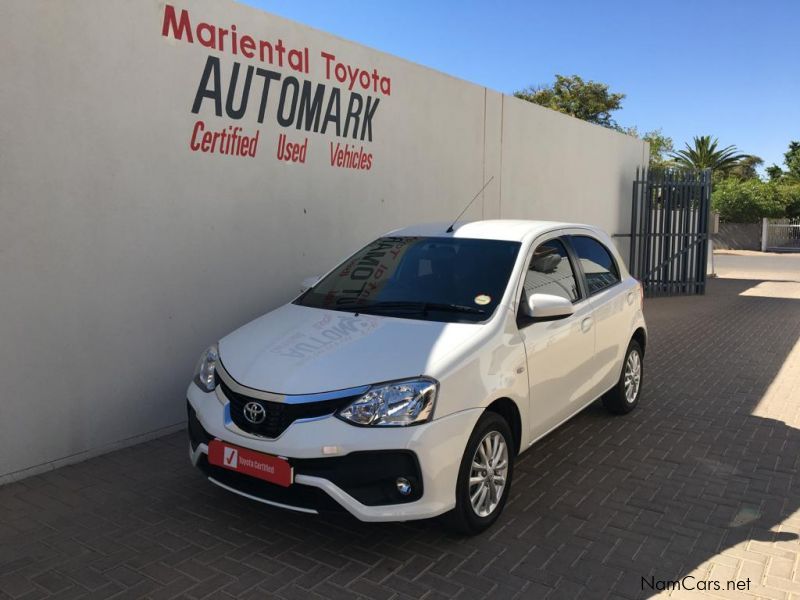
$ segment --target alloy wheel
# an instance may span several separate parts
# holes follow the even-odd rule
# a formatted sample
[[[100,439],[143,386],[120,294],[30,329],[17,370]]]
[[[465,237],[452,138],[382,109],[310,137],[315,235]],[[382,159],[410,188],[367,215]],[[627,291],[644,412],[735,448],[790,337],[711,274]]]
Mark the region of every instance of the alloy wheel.
[[[473,458],[470,472],[469,487],[470,502],[474,513],[481,517],[486,517],[493,513],[499,504],[506,485],[509,458],[508,447],[502,434],[497,431],[489,431],[479,443]]]
[[[641,378],[641,360],[638,352],[634,350],[630,352],[625,364],[624,385],[625,396],[628,403],[633,403],[637,398],[640,386]]]

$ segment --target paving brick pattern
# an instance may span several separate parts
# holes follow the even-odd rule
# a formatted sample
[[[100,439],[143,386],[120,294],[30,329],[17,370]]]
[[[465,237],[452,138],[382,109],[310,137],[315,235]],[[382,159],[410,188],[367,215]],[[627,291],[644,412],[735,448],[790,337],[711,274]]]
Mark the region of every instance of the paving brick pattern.
[[[510,502],[496,527],[477,538],[460,538],[447,533],[437,521],[400,524],[362,524],[348,517],[322,518],[274,510],[216,489],[189,466],[184,436],[176,434],[0,488],[0,598],[282,598],[286,599],[493,598],[634,598],[655,596],[658,592],[642,585],[643,576],[657,584],[691,575],[691,580],[750,581],[749,591],[664,590],[663,595],[676,598],[800,599],[800,482],[797,475],[800,458],[800,300],[744,294],[753,281],[713,281],[705,297],[652,299],[645,303],[651,334],[646,360],[645,389],[640,408],[629,416],[613,417],[595,404],[519,458]]]

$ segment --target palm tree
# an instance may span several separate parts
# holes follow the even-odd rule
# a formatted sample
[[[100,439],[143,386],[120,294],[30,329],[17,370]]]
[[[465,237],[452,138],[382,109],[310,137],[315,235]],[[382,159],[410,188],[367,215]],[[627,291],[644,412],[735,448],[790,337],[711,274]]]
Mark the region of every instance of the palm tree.
[[[674,164],[679,167],[695,169],[709,169],[723,173],[728,171],[739,164],[743,159],[747,159],[748,155],[739,152],[735,145],[731,145],[717,150],[718,142],[717,137],[712,140],[711,136],[695,136],[693,140],[693,147],[687,143],[686,148],[672,153]]]

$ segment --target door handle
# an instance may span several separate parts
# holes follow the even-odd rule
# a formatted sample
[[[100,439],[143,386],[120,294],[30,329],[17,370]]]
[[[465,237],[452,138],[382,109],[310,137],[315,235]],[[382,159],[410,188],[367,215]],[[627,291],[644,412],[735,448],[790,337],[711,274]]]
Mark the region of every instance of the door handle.
[[[581,325],[581,329],[583,333],[586,333],[590,331],[592,327],[593,323],[593,319],[591,317],[587,317],[582,320]]]
[[[632,305],[634,302],[635,296],[634,292],[629,292],[627,295],[627,301],[628,305]]]

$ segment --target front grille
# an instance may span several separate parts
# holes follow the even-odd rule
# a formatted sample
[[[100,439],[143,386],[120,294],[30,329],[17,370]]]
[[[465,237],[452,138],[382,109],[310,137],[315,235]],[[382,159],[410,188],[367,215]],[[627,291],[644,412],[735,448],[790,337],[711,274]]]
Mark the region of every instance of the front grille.
[[[352,396],[330,400],[294,404],[279,402],[273,402],[255,398],[235,392],[222,381],[217,374],[216,381],[222,392],[229,402],[231,419],[242,430],[249,433],[269,438],[275,438],[280,435],[296,420],[330,415],[340,408],[346,406],[359,396]],[[256,402],[265,410],[266,416],[263,422],[254,425],[244,417],[244,406],[250,402]]]

